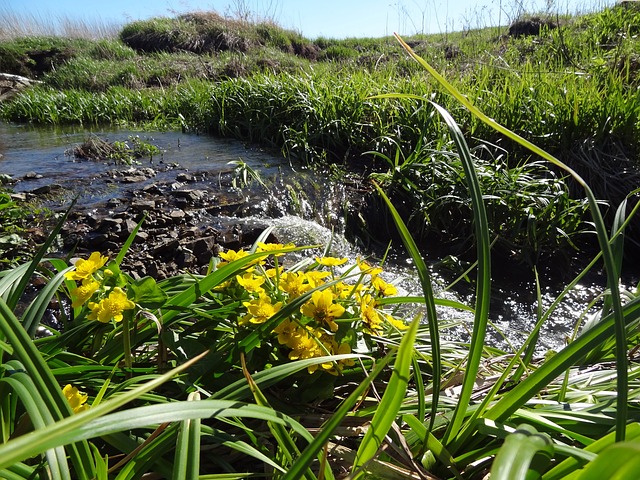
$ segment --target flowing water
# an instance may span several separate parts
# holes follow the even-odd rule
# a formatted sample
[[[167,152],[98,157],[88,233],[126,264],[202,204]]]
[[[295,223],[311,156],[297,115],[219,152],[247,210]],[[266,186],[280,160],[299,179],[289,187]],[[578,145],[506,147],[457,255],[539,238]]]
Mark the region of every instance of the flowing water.
[[[58,184],[79,194],[78,206],[97,205],[106,199],[117,197],[126,186],[94,181],[96,177],[114,168],[113,162],[80,161],[65,153],[75,146],[84,142],[92,133],[107,141],[126,141],[133,135],[160,148],[163,153],[140,161],[142,166],[150,166],[159,172],[150,182],[162,181],[174,167],[197,175],[203,172],[209,180],[234,169],[228,163],[240,159],[274,187],[246,198],[253,206],[244,222],[260,221],[274,226],[279,240],[300,245],[331,244],[332,254],[352,258],[370,255],[349,243],[341,234],[341,212],[344,188],[340,183],[294,167],[282,156],[255,148],[247,148],[240,142],[174,131],[160,132],[138,132],[109,129],[88,130],[83,128],[48,129],[0,123],[0,174],[6,174],[19,181],[11,187],[17,192],[28,192],[47,185]],[[532,279],[513,279],[494,283],[491,319],[495,327],[488,332],[488,343],[506,348],[509,343],[519,346],[535,323],[537,319],[535,285]],[[539,344],[539,352],[561,348],[573,333],[576,324],[581,322],[587,308],[603,289],[604,279],[601,275],[583,283],[573,290],[544,325]],[[387,280],[395,283],[403,294],[420,295],[420,287],[410,261],[398,254],[392,256],[386,267]],[[473,322],[472,314],[441,308],[439,315],[443,325],[455,325],[442,333],[446,339],[468,341]],[[473,291],[466,285],[447,292],[445,275],[433,270],[434,288],[438,295],[473,305]],[[554,284],[542,287],[543,312],[553,301],[560,291]],[[294,203],[286,192],[298,191]],[[203,221],[223,221],[204,217]]]

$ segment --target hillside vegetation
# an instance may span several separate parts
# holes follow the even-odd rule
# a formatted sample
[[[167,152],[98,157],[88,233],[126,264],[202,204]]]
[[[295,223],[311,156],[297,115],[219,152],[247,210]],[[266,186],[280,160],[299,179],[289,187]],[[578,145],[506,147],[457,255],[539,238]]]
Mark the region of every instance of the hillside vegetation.
[[[232,137],[277,148],[321,170],[330,163],[373,175],[398,204],[408,205],[402,213],[416,237],[444,242],[454,254],[468,250],[471,230],[469,203],[445,129],[429,107],[418,100],[374,97],[391,93],[408,93],[432,100],[450,111],[472,144],[489,204],[490,221],[500,248],[529,263],[551,252],[566,251],[592,243],[579,188],[473,117],[443,92],[417,63],[410,59],[393,38],[308,39],[271,22],[255,23],[225,18],[215,13],[199,12],[171,18],[155,18],[124,25],[117,39],[88,40],[53,37],[21,37],[0,43],[0,70],[39,79],[44,83],[1,107],[2,117],[16,122],[103,124],[141,123],[158,128],[180,128]],[[640,45],[636,38],[640,23],[639,9],[618,7],[582,16],[557,18],[523,17],[509,27],[410,37],[408,43],[487,115],[562,159],[590,182],[598,198],[616,207],[638,183]],[[351,231],[366,243],[381,240],[379,232],[388,230],[388,221],[366,211],[356,211],[350,220]],[[374,197],[368,203],[374,213],[378,210]],[[629,234],[637,236],[637,226]]]

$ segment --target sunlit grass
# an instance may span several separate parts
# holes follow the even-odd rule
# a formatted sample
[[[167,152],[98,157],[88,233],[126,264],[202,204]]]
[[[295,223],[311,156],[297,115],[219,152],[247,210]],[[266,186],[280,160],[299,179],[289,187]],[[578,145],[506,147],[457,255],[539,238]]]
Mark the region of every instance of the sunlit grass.
[[[21,37],[36,36],[58,36],[68,38],[92,39],[93,40],[115,38],[123,25],[116,22],[109,22],[98,19],[84,20],[71,15],[52,15],[47,12],[42,14],[32,13],[19,13],[14,11],[9,7],[3,6],[0,10],[0,40],[8,40]]]

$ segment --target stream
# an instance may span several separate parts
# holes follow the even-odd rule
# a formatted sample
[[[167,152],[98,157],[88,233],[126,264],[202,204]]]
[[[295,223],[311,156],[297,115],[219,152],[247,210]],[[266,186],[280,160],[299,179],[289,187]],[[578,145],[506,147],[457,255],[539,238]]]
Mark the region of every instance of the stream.
[[[9,186],[17,193],[49,192],[53,185],[58,195],[43,198],[44,206],[58,209],[77,195],[78,200],[75,208],[96,213],[117,207],[120,197],[164,183],[179,188],[176,178],[189,183],[189,188],[206,188],[216,193],[206,198],[214,205],[207,205],[197,220],[201,228],[239,222],[273,226],[279,242],[300,245],[331,244],[331,255],[345,256],[354,261],[357,256],[376,255],[350,243],[342,234],[344,227],[342,211],[346,196],[345,184],[294,165],[280,155],[235,141],[174,131],[160,132],[141,132],[115,129],[57,128],[36,128],[29,126],[0,123],[0,174],[9,175],[15,182]],[[491,321],[502,333],[490,328],[487,343],[505,349],[510,343],[518,348],[536,321],[536,296],[533,278],[511,278],[493,279]],[[107,141],[125,141],[135,136],[160,148],[163,154],[140,159],[138,169],[153,169],[154,174],[142,178],[132,169],[131,180],[113,181],[115,169],[127,172],[128,166],[115,166],[113,162],[79,161],[65,152],[86,141],[91,133]],[[537,353],[561,349],[587,310],[590,316],[596,311],[589,306],[603,289],[604,276],[595,276],[575,287],[543,326]],[[400,294],[420,295],[420,286],[410,261],[392,251],[385,269],[386,280],[398,285]],[[467,342],[473,323],[473,314],[442,308],[438,313],[442,325],[456,325],[443,331],[444,339]],[[435,294],[473,306],[473,293],[468,283],[445,290],[451,275],[433,265],[432,272]],[[228,181],[234,166],[228,163],[239,159],[258,174],[270,188],[229,188]],[[543,310],[553,302],[562,287],[550,283],[541,287]],[[216,209],[220,205],[230,205],[235,208]]]

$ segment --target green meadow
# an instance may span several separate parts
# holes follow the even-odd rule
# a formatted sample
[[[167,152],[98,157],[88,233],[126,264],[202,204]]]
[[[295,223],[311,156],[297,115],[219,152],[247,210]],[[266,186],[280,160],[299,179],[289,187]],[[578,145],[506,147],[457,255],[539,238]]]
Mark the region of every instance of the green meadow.
[[[43,245],[29,257],[3,263],[0,278],[0,477],[10,479],[248,478],[311,479],[569,479],[636,478],[640,475],[640,367],[637,348],[640,332],[639,290],[621,286],[621,277],[636,263],[640,61],[640,10],[630,6],[570,17],[521,17],[528,32],[496,28],[403,38],[311,40],[271,22],[249,22],[205,12],[136,22],[94,37],[69,33],[59,36],[0,31],[0,70],[40,81],[0,105],[3,121],[50,125],[132,125],[230,137],[273,149],[323,176],[357,175],[366,187],[363,210],[346,214],[346,233],[367,245],[395,243],[407,252],[422,287],[420,296],[403,296],[385,274],[386,262],[368,258],[347,259],[311,253],[311,245],[268,243],[270,228],[251,246],[217,253],[205,274],[187,272],[165,279],[135,277],[122,265],[138,230],[115,253],[95,252],[70,260],[53,254],[64,214]],[[537,323],[523,343],[502,350],[486,343],[495,267],[532,271],[537,280]],[[538,355],[540,329],[555,316],[565,296],[596,271],[604,284],[593,306],[599,313],[580,315],[564,348]],[[475,293],[465,304],[435,295],[430,270],[423,259],[432,244],[444,255],[461,256],[473,266],[460,277]],[[0,195],[1,242],[20,242],[29,212],[4,189]],[[544,280],[537,272],[570,262],[576,271],[562,271],[563,290],[549,307],[542,307]],[[447,330],[461,327],[455,320],[438,318],[441,306],[474,316],[467,343],[445,341]],[[41,333],[45,312],[54,310],[60,324]]]

